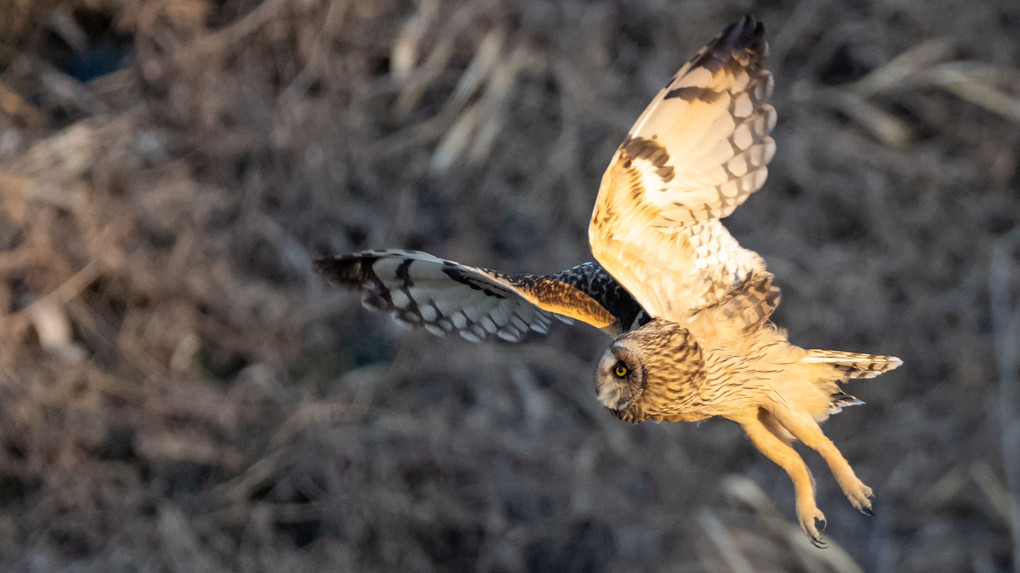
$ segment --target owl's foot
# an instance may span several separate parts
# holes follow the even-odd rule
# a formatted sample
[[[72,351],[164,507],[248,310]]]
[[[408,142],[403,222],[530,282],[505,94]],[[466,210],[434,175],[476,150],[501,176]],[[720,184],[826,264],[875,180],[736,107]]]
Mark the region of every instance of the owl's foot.
[[[859,511],[866,515],[872,515],[872,502],[873,490],[854,476],[853,482],[842,484],[844,493],[853,506]]]
[[[820,548],[827,547],[822,538],[817,525],[820,521],[822,531],[826,525],[826,520],[824,515],[815,505],[813,501],[810,501],[810,507],[802,507],[802,504],[798,503],[798,514],[800,526],[804,533],[808,535],[813,545]]]
[[[805,415],[781,410],[776,412],[779,421],[795,436],[807,445],[821,454],[839,483],[846,497],[857,510],[866,515],[871,515],[871,498],[873,494],[872,489],[863,483],[856,475],[847,461],[833,443],[826,437],[813,419]]]

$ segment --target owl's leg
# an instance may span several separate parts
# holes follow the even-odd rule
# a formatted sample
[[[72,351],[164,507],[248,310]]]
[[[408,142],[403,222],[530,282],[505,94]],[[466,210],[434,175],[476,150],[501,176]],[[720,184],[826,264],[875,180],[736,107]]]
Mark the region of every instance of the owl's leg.
[[[796,441],[796,437],[789,432],[775,417],[765,410],[759,410],[758,418],[766,428],[774,434],[778,438],[782,440],[787,444],[792,444]],[[816,488],[816,483],[812,473],[809,470],[808,474],[811,479],[812,488]]]
[[[786,443],[791,445],[797,438],[794,436],[767,411],[763,410],[759,410],[758,418],[766,428],[770,430],[775,435]]]
[[[813,482],[809,471],[802,459],[792,447],[769,429],[763,421],[768,414],[761,409],[757,414],[736,420],[741,425],[756,448],[771,460],[785,470],[790,477],[795,487],[797,510],[800,526],[816,546],[824,547],[816,522],[821,521],[823,530],[825,525],[825,516],[817,507],[815,500]]]
[[[845,495],[856,509],[867,515],[871,515],[871,498],[873,494],[872,489],[866,485],[858,478],[848,462],[830,439],[826,437],[815,420],[809,416],[778,408],[773,414],[780,423],[807,446],[815,450],[824,458],[840,485]]]

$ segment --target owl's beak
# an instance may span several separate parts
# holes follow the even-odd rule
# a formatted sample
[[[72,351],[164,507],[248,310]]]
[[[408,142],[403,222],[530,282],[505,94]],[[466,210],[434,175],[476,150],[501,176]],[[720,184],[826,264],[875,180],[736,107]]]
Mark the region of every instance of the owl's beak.
[[[599,382],[597,390],[598,399],[605,407],[611,410],[618,411],[627,408],[630,404],[630,399],[624,400],[623,389],[623,385],[613,380],[608,382]]]

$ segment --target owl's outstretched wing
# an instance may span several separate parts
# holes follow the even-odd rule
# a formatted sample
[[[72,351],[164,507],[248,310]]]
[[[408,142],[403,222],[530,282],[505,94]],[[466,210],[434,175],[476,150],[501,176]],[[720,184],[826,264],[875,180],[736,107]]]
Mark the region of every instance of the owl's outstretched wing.
[[[376,250],[322,259],[315,262],[315,270],[335,285],[362,291],[362,304],[371,310],[389,311],[398,322],[413,327],[422,327],[436,335],[454,332],[471,341],[499,338],[508,341],[518,341],[531,331],[545,334],[553,314],[567,322],[574,318],[614,335],[648,319],[640,307],[614,279],[595,263],[588,263],[548,276],[510,275],[487,269],[467,266],[422,252],[399,250]]]
[[[771,74],[761,66],[767,49],[762,25],[748,16],[729,26],[682,68],[643,112],[615,154],[603,178],[588,233],[594,256],[653,316],[683,322],[690,310],[714,303],[753,270],[764,270],[764,263],[758,255],[741,247],[717,220],[727,216],[763,184],[776,146],[769,135],[775,124],[775,110],[768,102],[773,84]],[[651,273],[665,274],[665,280],[646,280]]]

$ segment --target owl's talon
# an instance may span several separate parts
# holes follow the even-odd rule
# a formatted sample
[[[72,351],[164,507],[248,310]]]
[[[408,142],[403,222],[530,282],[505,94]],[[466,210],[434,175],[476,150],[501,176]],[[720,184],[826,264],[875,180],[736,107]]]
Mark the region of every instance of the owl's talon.
[[[823,532],[827,524],[826,517],[816,506],[813,510],[809,510],[803,514],[801,514],[799,519],[801,528],[804,532],[810,538],[813,545],[820,548],[824,548],[828,545],[824,542],[818,527],[819,522]]]
[[[869,516],[873,515],[872,508],[872,504],[873,490],[858,480],[856,484],[844,490],[844,492],[851,504],[861,513]]]

